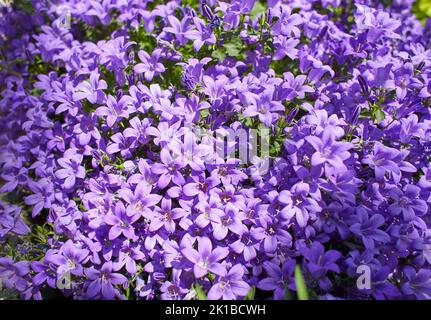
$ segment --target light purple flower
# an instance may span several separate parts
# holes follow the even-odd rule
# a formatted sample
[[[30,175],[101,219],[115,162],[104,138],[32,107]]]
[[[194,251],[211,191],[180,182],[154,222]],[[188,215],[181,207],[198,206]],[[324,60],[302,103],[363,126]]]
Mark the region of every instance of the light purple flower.
[[[188,260],[194,264],[194,275],[198,278],[205,276],[209,271],[217,275],[222,276],[226,275],[226,269],[219,261],[224,259],[228,255],[229,251],[226,247],[216,247],[213,251],[213,246],[210,239],[206,237],[202,237],[198,239],[198,250],[191,248],[185,248],[181,251]]]

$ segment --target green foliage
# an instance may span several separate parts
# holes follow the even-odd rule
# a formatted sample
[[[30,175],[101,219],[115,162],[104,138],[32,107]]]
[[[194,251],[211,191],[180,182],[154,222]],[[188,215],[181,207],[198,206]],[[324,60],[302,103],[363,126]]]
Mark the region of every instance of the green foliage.
[[[262,2],[258,1],[256,1],[252,10],[250,13],[250,17],[253,19],[258,15],[266,12],[266,7]]]
[[[201,285],[197,283],[197,284],[192,285],[192,289],[195,290],[195,291],[197,295],[197,299],[200,300],[207,300],[207,298],[206,294]]]
[[[289,288],[286,286],[285,291],[285,300],[291,300],[291,296]]]
[[[156,47],[157,45],[157,41],[154,36],[150,33],[146,32],[145,27],[141,26],[128,33],[130,34],[130,41],[134,41],[136,42],[139,49],[144,50],[151,53]]]
[[[254,286],[253,285],[245,297],[244,300],[253,300],[255,299],[256,287]]]
[[[385,119],[385,114],[380,103],[371,102],[373,103],[369,103],[369,110],[365,109],[362,109],[360,116],[362,118],[367,118],[371,119],[372,122],[377,124],[381,123],[381,121]]]
[[[59,240],[59,236],[55,233],[51,224],[47,223],[40,225],[26,221],[24,216],[23,219],[31,228],[30,232],[24,236],[19,236],[12,234],[9,235],[7,241],[0,245],[0,256],[8,256],[13,258],[14,260],[19,261],[23,260],[30,261],[40,260],[44,257],[46,252],[50,247],[48,240],[52,238],[54,242]]]
[[[419,18],[424,24],[427,18],[431,18],[431,0],[417,0],[414,4],[412,9],[413,13],[417,16],[418,20]]]
[[[306,285],[304,279],[301,269],[300,265],[296,265],[294,274],[296,287],[297,296],[298,300],[308,300],[309,298]]]
[[[31,14],[34,13],[35,10],[31,1],[32,0],[14,0],[13,3],[14,8],[17,10],[21,10],[27,13],[27,14]]]
[[[286,138],[286,135],[284,131],[288,124],[286,124],[285,119],[284,117],[280,117],[277,122],[275,126],[273,134],[271,136],[270,144],[270,148],[269,152],[270,156],[274,158],[279,156],[283,146],[283,144]]]
[[[213,51],[212,50],[211,56],[215,59],[222,61],[227,57],[233,57],[239,60],[245,60],[246,56],[245,51],[246,51],[246,47],[238,33],[239,32],[227,32],[223,34],[223,38],[222,45],[218,47]]]

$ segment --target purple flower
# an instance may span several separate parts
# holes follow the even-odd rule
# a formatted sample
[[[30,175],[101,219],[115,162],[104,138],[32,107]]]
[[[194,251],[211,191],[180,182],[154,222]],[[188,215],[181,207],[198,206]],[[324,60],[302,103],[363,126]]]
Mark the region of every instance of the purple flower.
[[[163,226],[167,232],[172,233],[174,232],[176,227],[175,220],[176,220],[182,217],[186,214],[185,210],[180,208],[172,208],[172,200],[168,198],[163,198],[161,202],[161,206],[155,208],[153,212],[149,216],[151,221],[149,229],[152,232],[159,230]]]
[[[49,262],[45,261],[44,262],[38,261],[32,261],[31,264],[31,268],[35,273],[33,280],[33,284],[37,286],[42,286],[45,282],[52,288],[57,288],[58,275],[57,270],[57,266]]]
[[[131,216],[136,213],[147,214],[151,212],[150,208],[154,206],[159,203],[162,198],[162,196],[155,194],[151,194],[151,187],[145,184],[138,184],[133,193],[130,189],[126,188],[119,190],[119,195],[128,203],[127,210],[128,215]]]
[[[305,227],[308,221],[309,217],[309,212],[315,213],[321,209],[315,200],[308,196],[310,190],[308,185],[304,183],[298,183],[292,187],[291,191],[285,190],[281,191],[278,197],[278,199],[282,204],[286,205],[280,212],[280,216],[284,219],[290,221],[291,218],[294,217],[300,227]]]
[[[165,68],[163,64],[159,61],[162,51],[161,49],[156,49],[152,52],[151,56],[146,52],[142,50],[138,51],[138,55],[142,63],[140,63],[134,66],[134,71],[139,74],[144,73],[146,81],[150,82],[155,77],[156,77],[162,73],[165,72]]]
[[[137,270],[137,266],[136,262],[141,260],[145,260],[145,256],[140,245],[132,243],[128,240],[124,242],[120,252],[119,253],[118,261],[113,268],[120,270],[124,266],[127,271],[131,274],[136,274]]]
[[[243,255],[245,261],[248,262],[256,258],[258,246],[262,238],[261,234],[254,229],[250,231],[245,231],[240,235],[238,241],[232,242],[229,246],[235,253]]]
[[[282,85],[282,95],[283,99],[293,100],[295,98],[304,99],[306,93],[314,92],[313,88],[309,86],[304,84],[308,77],[301,75],[295,77],[291,72],[288,72],[283,74],[285,81]]]
[[[373,214],[370,218],[368,214],[363,208],[357,208],[356,213],[355,220],[358,220],[358,222],[352,224],[350,228],[351,231],[358,236],[362,237],[362,240],[366,248],[371,249],[375,248],[375,243],[385,243],[391,240],[389,236],[385,231],[378,229],[385,224],[385,220],[383,216],[379,214]]]
[[[58,267],[58,273],[63,274],[69,272],[75,275],[79,276],[83,276],[83,269],[82,265],[85,261],[89,254],[89,250],[81,248],[75,244],[70,240],[62,245],[58,253],[50,255],[47,259],[48,262],[52,263]]]
[[[129,239],[133,239],[136,237],[134,229],[132,225],[142,216],[138,213],[133,213],[129,216],[127,213],[123,203],[120,201],[116,203],[113,213],[108,213],[104,218],[105,223],[111,226],[109,232],[109,241],[118,238],[122,234]]]
[[[95,104],[100,104],[104,102],[106,98],[106,94],[102,91],[108,89],[107,84],[104,80],[100,80],[100,74],[96,73],[91,73],[89,81],[85,81],[79,84],[76,88],[73,98],[77,101],[84,100],[82,99],[87,99],[90,103]]]
[[[293,274],[296,264],[295,259],[288,258],[283,262],[281,267],[275,263],[270,261],[265,261],[263,264],[263,268],[265,271],[265,278],[264,278],[258,282],[257,287],[262,290],[270,291],[274,291],[274,299],[281,300],[285,300],[286,294],[286,289],[295,290],[295,279],[293,278]]]
[[[160,154],[160,159],[162,163],[157,163],[152,166],[152,172],[159,175],[158,183],[158,187],[162,189],[169,185],[171,181],[179,186],[184,184],[185,182],[184,176],[182,175],[180,171],[184,166],[184,164],[180,157],[174,158],[171,154],[167,149],[168,148],[163,148]]]
[[[269,216],[261,215],[258,221],[255,235],[259,240],[263,240],[263,248],[264,252],[271,253],[275,252],[279,246],[283,245],[287,247],[290,247],[292,243],[292,237],[290,233],[285,229],[283,223],[282,223],[276,219]]]
[[[82,1],[32,1],[36,11],[48,14],[29,15],[19,8],[0,10],[0,211],[0,277],[4,286],[18,292],[23,300],[49,298],[51,292],[75,299],[196,299],[198,283],[210,299],[242,299],[252,286],[257,298],[286,299],[295,290],[294,269],[299,263],[311,298],[322,299],[430,299],[431,245],[429,207],[431,203],[431,50],[431,19],[422,26],[411,11],[413,1],[389,1],[384,7],[374,0],[270,1],[243,0],[161,1]],[[370,267],[371,289],[358,289],[358,266]],[[60,289],[56,282],[70,273],[73,287]],[[332,11],[349,1],[353,7],[339,15]],[[70,28],[65,26],[64,9],[73,16]]]
[[[202,175],[200,175],[196,177],[191,178],[193,182],[186,183],[183,187],[183,191],[185,195],[190,196],[196,196],[198,195],[201,200],[205,202],[205,195],[207,195],[211,189],[219,185],[219,181],[213,177],[210,177],[206,178]]]
[[[213,235],[216,240],[223,240],[227,236],[229,231],[235,234],[240,235],[244,232],[245,228],[240,219],[238,210],[232,205],[228,204],[225,209],[225,213],[221,216],[217,215],[213,215],[212,217]]]
[[[198,239],[198,250],[191,248],[186,248],[182,249],[182,253],[188,260],[194,264],[194,274],[196,278],[200,278],[204,276],[209,272],[211,272],[217,275],[222,276],[226,275],[226,269],[219,261],[224,259],[229,253],[228,249],[224,247],[216,247],[213,251],[213,246],[210,239],[206,237],[202,237]]]
[[[118,297],[118,289],[115,288],[114,285],[124,285],[128,283],[127,278],[122,274],[113,272],[113,263],[110,261],[103,264],[100,270],[93,268],[86,269],[85,272],[89,280],[87,290],[87,294],[89,298],[96,298],[101,296],[105,299],[110,300],[114,299],[117,294]]]
[[[203,21],[197,17],[194,17],[193,20],[196,30],[189,31],[190,37],[193,41],[194,39],[193,46],[194,50],[197,52],[201,49],[204,44],[215,44],[216,42],[216,38],[211,28],[206,27]]]
[[[406,266],[403,271],[406,277],[406,281],[403,284],[401,289],[404,294],[409,295],[413,295],[420,299],[424,299],[429,300],[431,297],[431,271],[426,269],[421,269],[417,271],[411,266]]]
[[[273,101],[274,92],[274,88],[269,88],[260,94],[259,98],[253,103],[244,110],[243,115],[247,117],[251,117],[258,116],[259,119],[265,126],[270,127],[273,121],[273,120],[277,118],[276,112],[280,111],[284,111],[284,106],[278,101]]]
[[[304,247],[300,250],[305,260],[305,266],[308,271],[313,278],[318,279],[319,287],[326,291],[332,286],[331,282],[326,275],[328,271],[332,271],[338,273],[340,272],[340,269],[336,262],[341,256],[339,252],[335,250],[328,250],[326,253],[323,245],[319,242],[313,242],[310,247]]]
[[[390,192],[390,196],[394,202],[388,208],[389,213],[395,216],[402,214],[404,220],[407,221],[413,220],[417,216],[422,216],[428,212],[428,206],[426,202],[422,199],[418,199],[420,191],[420,188],[414,185],[406,185],[404,188],[404,192],[397,188],[393,188]]]
[[[34,193],[25,197],[24,202],[28,205],[33,205],[32,212],[32,217],[38,215],[43,208],[49,208],[51,205],[54,198],[52,182],[48,178],[43,178],[36,182],[30,180],[28,184],[29,189]]]
[[[27,288],[28,284],[27,280],[25,278],[28,274],[30,270],[29,266],[29,262],[23,261],[14,262],[11,258],[7,257],[0,257],[0,277],[2,280],[2,285],[7,288],[15,288],[20,291],[24,291]]]
[[[212,286],[208,293],[208,299],[215,300],[221,299],[226,300],[232,300],[238,297],[245,297],[250,289],[250,287],[247,283],[243,281],[244,273],[244,266],[237,264],[230,268],[226,275],[223,276],[216,279],[216,283]]]
[[[180,22],[175,16],[171,15],[167,17],[170,24],[170,27],[166,27],[163,29],[165,32],[172,33],[177,41],[182,45],[186,44],[189,39],[192,39],[192,35],[191,32],[192,26],[190,23],[190,18],[188,17],[184,17]]]
[[[371,168],[373,168],[377,179],[382,179],[386,172],[394,173],[396,174],[400,174],[400,170],[397,164],[397,159],[399,158],[400,152],[396,149],[384,146],[380,143],[377,143],[374,145],[373,154],[369,155],[364,158],[363,163],[370,165]]]
[[[0,207],[4,211],[0,216],[0,239],[5,237],[9,233],[13,233],[17,235],[26,235],[30,230],[29,226],[24,222],[20,216],[21,212],[21,208],[17,206],[4,207],[2,208],[2,204],[0,201]]]
[[[163,293],[159,296],[164,300],[179,300],[183,299],[186,294],[190,291],[186,289],[182,284],[180,278],[180,273],[176,272],[175,276],[173,276],[173,281],[167,281],[162,284],[159,290]]]
[[[279,18],[272,28],[272,32],[276,35],[291,36],[299,37],[300,31],[297,26],[303,23],[301,16],[297,13],[291,14],[291,8],[285,5],[281,5],[278,10],[272,10],[272,13],[277,15]]]
[[[113,127],[118,120],[122,118],[126,118],[136,109],[133,105],[133,100],[130,96],[124,95],[117,101],[113,96],[109,95],[107,99],[106,106],[100,107],[95,110],[96,115],[106,117],[106,122],[109,127]]]
[[[57,170],[55,174],[57,178],[64,181],[64,186],[66,189],[70,189],[74,187],[77,179],[83,179],[86,177],[86,173],[85,168],[81,165],[83,158],[83,156],[79,154],[75,154],[76,150],[70,149],[63,153],[65,157],[58,159],[58,163],[61,167],[61,169]]]
[[[274,59],[277,60],[281,60],[286,56],[293,60],[298,57],[298,49],[295,48],[299,44],[300,40],[292,38],[287,38],[281,35],[280,35],[276,37],[276,41],[274,41],[274,45],[276,49],[275,53],[274,54]]]
[[[323,164],[328,164],[339,170],[348,170],[343,162],[350,157],[350,153],[351,152],[347,151],[353,147],[350,143],[346,142],[338,142],[335,140],[335,136],[334,132],[332,128],[329,127],[324,130],[321,138],[314,136],[310,136],[305,139],[311,144],[316,151],[311,158],[311,164],[315,166]]]

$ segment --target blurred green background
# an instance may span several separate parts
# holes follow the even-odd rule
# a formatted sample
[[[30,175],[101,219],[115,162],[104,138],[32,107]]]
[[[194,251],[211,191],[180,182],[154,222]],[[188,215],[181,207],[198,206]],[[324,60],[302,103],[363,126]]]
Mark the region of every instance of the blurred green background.
[[[420,0],[416,1],[413,7],[413,11],[416,15],[418,18],[424,22],[427,18],[431,17],[431,0]]]

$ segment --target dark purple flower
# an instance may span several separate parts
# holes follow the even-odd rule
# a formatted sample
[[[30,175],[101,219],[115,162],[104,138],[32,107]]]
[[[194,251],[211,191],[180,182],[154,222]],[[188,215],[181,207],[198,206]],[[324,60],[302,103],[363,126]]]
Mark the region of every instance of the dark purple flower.
[[[283,263],[281,267],[275,263],[270,261],[266,261],[262,264],[266,274],[264,278],[258,282],[257,287],[262,290],[270,291],[274,291],[274,299],[281,300],[285,300],[286,294],[286,289],[295,290],[296,288],[295,284],[295,280],[293,277],[293,273],[295,269],[296,263],[294,259],[288,258]]]
[[[85,272],[89,280],[87,290],[87,294],[89,298],[96,298],[101,296],[105,299],[110,300],[114,299],[117,294],[118,297],[118,289],[115,288],[114,285],[123,285],[128,283],[127,278],[123,275],[119,273],[113,272],[113,263],[110,261],[103,264],[99,271],[93,267],[93,268],[86,269]]]
[[[390,239],[389,235],[384,231],[378,228],[385,224],[385,219],[382,215],[378,214],[372,214],[371,216],[362,208],[357,208],[355,218],[358,222],[352,224],[350,228],[351,231],[358,236],[360,236],[366,248],[371,249],[375,248],[375,243],[385,243],[391,240]]]
[[[306,268],[312,277],[318,280],[319,285],[323,290],[327,291],[332,285],[330,280],[326,275],[328,271],[339,273],[340,269],[336,262],[341,256],[339,252],[335,250],[329,250],[325,252],[325,250],[322,244],[318,242],[313,242],[310,247],[304,247],[300,250],[305,260],[304,264]]]
[[[417,271],[411,266],[407,266],[402,270],[406,277],[406,281],[403,284],[401,289],[404,294],[409,295],[415,295],[418,299],[422,299],[429,300],[431,297],[431,271],[426,269],[421,269]]]

